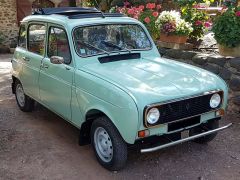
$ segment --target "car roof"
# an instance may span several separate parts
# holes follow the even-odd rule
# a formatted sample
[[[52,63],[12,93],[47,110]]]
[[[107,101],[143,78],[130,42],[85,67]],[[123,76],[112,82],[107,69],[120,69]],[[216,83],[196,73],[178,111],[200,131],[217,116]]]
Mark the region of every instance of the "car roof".
[[[98,24],[104,23],[104,24],[108,23],[112,24],[113,23],[139,23],[138,21],[132,18],[126,17],[122,14],[110,13],[103,13],[100,11],[94,8],[44,8],[39,11],[34,12],[34,14],[26,17],[21,21],[23,22],[27,22],[34,21],[52,23],[72,28],[76,26]]]

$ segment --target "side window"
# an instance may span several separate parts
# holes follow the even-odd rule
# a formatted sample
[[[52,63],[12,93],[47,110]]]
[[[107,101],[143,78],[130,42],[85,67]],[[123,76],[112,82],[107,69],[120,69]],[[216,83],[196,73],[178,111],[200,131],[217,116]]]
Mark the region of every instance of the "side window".
[[[31,24],[28,29],[28,50],[32,52],[40,55],[44,55],[45,47],[44,42],[45,44],[46,31],[46,27],[44,25],[36,24]]]
[[[18,46],[24,48],[26,48],[26,28],[25,24],[22,24],[20,27],[18,41]]]
[[[66,64],[69,64],[71,61],[71,56],[69,44],[66,32],[63,29],[55,27],[50,27],[49,33],[48,46],[48,57],[54,56],[58,56],[63,57]]]

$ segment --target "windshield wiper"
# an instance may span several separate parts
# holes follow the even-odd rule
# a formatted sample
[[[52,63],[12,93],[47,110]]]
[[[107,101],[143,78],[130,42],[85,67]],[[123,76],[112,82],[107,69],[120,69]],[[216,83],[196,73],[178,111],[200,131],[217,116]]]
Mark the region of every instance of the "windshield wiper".
[[[110,55],[110,52],[104,50],[90,44],[84,41],[81,41],[79,40],[77,41],[88,46],[95,49],[103,52],[109,55]]]
[[[109,41],[102,41],[103,43],[109,46],[117,48],[120,50],[124,50],[129,52],[129,53],[133,52],[129,49],[127,48],[124,48],[120,46]]]

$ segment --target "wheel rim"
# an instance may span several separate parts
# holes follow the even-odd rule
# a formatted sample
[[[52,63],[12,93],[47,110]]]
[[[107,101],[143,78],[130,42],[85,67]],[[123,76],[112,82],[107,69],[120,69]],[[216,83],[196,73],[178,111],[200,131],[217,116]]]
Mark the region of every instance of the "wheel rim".
[[[95,130],[94,135],[94,140],[95,148],[99,157],[100,157],[102,161],[106,162],[110,162],[112,160],[113,154],[113,148],[111,139],[109,135],[105,129],[101,127],[99,127]]]
[[[17,100],[20,106],[23,107],[25,103],[25,95],[22,87],[21,84],[17,84],[16,89],[16,94]]]

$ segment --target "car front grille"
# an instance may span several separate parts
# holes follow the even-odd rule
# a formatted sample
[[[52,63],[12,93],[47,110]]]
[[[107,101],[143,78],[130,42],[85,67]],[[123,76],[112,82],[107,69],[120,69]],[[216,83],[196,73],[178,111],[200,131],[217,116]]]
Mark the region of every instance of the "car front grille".
[[[219,108],[220,107],[214,108],[216,109],[211,108],[209,103],[211,98],[211,96],[215,93],[208,93],[210,94],[202,95],[190,98],[172,102],[160,104],[155,106],[151,106],[146,109],[145,114],[145,118],[148,111],[152,107],[157,107],[160,113],[160,117],[157,123],[152,125],[149,125],[145,120],[145,125],[148,126],[153,126],[155,125],[168,123],[179,120],[188,118],[202,114]],[[216,92],[222,97],[223,97],[223,91],[218,91],[220,92]]]

